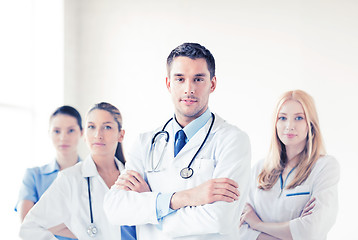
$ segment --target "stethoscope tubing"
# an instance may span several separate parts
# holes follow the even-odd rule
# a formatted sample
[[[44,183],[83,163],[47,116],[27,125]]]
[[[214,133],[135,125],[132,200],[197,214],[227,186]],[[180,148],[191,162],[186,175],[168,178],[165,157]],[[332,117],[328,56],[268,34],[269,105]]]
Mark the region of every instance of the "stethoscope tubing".
[[[185,177],[181,175],[181,177],[185,179],[190,178],[193,174],[193,170],[191,167],[192,164],[199,153],[206,142],[209,136],[215,121],[215,115],[212,113],[211,112],[212,117],[212,121],[210,125],[209,129],[202,143],[197,151],[191,160],[188,166],[182,169],[181,174],[185,168],[186,169],[189,171],[191,171],[191,173],[189,176]],[[153,137],[151,143],[151,151],[152,171],[155,172],[158,166],[162,159],[162,155],[160,158],[156,167],[154,169],[153,162],[153,153],[154,149],[152,149],[154,143],[158,135],[163,134],[167,135],[166,136],[165,140],[166,142],[165,148],[169,141],[169,134],[165,129],[169,122],[173,120],[173,118],[170,118],[164,125],[161,131],[157,132]]]
[[[89,204],[90,214],[91,224],[93,224],[93,219],[92,204],[91,196],[90,183],[90,179],[91,178],[87,177],[88,193],[89,200]]]
[[[95,237],[98,231],[98,230],[94,223],[93,219],[92,202],[91,194],[90,183],[90,177],[86,177],[87,181],[88,190],[89,204],[90,214],[90,218],[91,222],[87,229],[87,234],[91,237]]]
[[[193,157],[189,164],[187,168],[190,168],[197,155],[198,155],[200,151],[206,142],[209,135],[212,129],[215,119],[215,115],[212,113],[211,112],[212,117],[212,121],[209,128],[208,132],[205,137],[204,140],[199,148]]]

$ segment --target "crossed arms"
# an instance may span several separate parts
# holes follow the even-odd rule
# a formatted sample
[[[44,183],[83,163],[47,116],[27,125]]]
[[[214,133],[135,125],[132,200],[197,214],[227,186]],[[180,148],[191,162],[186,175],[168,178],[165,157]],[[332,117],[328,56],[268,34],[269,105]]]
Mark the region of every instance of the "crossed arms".
[[[217,151],[215,157],[219,160],[216,165],[211,179],[192,188],[175,192],[171,197],[168,206],[174,212],[158,220],[156,204],[158,195],[163,193],[151,191],[150,187],[143,177],[145,173],[142,160],[145,154],[135,153],[127,169],[132,169],[121,175],[116,183],[106,195],[104,202],[104,208],[110,223],[118,225],[127,225],[160,224],[161,230],[172,237],[207,234],[214,233],[226,234],[236,229],[239,223],[239,218],[245,202],[248,191],[248,184],[250,172],[250,146],[246,133],[239,134],[235,131],[232,131],[235,137],[228,136],[219,143],[217,147],[221,151]],[[140,216],[132,213],[141,212]],[[144,143],[139,142],[137,147]]]

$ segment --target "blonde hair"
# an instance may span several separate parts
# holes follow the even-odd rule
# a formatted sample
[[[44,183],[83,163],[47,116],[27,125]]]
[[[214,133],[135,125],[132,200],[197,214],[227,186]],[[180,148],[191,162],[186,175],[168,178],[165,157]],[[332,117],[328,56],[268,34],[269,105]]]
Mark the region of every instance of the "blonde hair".
[[[294,100],[300,103],[304,111],[306,123],[307,123],[308,129],[307,141],[303,150],[298,156],[299,162],[296,168],[297,172],[295,177],[291,183],[285,188],[291,189],[303,183],[307,179],[311,172],[314,165],[320,156],[325,154],[324,144],[319,126],[318,117],[313,98],[308,94],[301,90],[296,90],[292,91],[288,91],[282,95],[277,104],[273,117],[273,130],[269,152],[265,161],[263,169],[258,177],[258,189],[268,190],[271,189],[278,179],[280,175],[286,166],[287,160],[285,145],[281,142],[277,134],[277,126],[278,114],[283,104],[289,100]]]

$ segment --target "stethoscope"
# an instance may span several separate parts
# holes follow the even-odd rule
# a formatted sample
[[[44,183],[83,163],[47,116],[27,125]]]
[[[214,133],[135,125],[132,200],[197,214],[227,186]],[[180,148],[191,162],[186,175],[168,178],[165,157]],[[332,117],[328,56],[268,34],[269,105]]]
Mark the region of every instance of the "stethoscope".
[[[159,159],[158,163],[154,166],[153,156],[156,139],[159,135],[164,134],[165,136],[165,143],[164,148],[165,150],[169,141],[169,134],[165,129],[169,122],[173,120],[173,117],[166,122],[161,131],[157,132],[153,137],[151,142],[150,157],[152,170],[148,172],[159,172],[158,167],[162,161],[163,157],[164,149],[162,152]],[[215,119],[215,115],[211,112],[212,117],[212,121],[208,131],[201,145],[193,157],[188,166],[183,168],[180,172],[180,176],[184,179],[187,179],[193,176],[194,172],[191,166],[195,159],[198,154],[204,145],[210,133],[214,123]]]
[[[92,203],[91,196],[90,183],[90,179],[91,178],[87,177],[88,190],[89,204],[90,214],[90,218],[91,222],[87,229],[87,234],[91,237],[95,237],[96,233],[97,235],[98,230],[93,221]]]

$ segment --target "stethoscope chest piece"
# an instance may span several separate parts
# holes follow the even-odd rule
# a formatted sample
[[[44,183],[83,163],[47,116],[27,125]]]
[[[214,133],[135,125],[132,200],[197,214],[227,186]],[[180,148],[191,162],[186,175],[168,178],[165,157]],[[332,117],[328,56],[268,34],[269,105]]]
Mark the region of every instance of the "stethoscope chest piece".
[[[90,237],[95,237],[98,231],[96,226],[94,224],[90,224],[87,229],[87,232]]]
[[[194,173],[193,169],[189,167],[187,167],[183,168],[180,172],[180,176],[184,179],[186,179],[190,178],[193,174]]]

